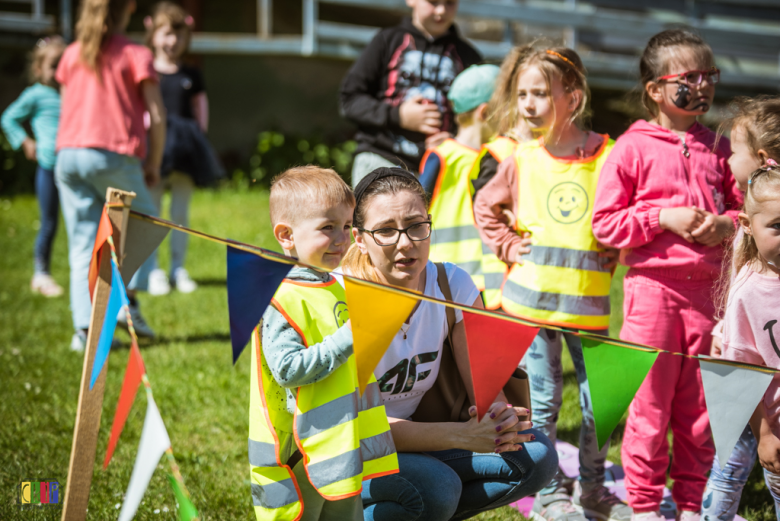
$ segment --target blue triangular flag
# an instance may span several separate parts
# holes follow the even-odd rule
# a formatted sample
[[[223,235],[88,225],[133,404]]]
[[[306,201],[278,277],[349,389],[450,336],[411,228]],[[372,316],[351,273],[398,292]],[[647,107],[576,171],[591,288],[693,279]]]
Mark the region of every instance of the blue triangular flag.
[[[277,289],[292,267],[292,265],[271,261],[254,254],[228,246],[227,251],[227,281],[230,328],[234,365],[248,342],[254,329],[258,324]]]
[[[108,357],[117,323],[117,318],[119,313],[123,306],[129,304],[124,284],[118,269],[112,258],[111,260],[112,276],[110,294],[101,331],[93,363],[90,385],[90,390],[92,389]]]

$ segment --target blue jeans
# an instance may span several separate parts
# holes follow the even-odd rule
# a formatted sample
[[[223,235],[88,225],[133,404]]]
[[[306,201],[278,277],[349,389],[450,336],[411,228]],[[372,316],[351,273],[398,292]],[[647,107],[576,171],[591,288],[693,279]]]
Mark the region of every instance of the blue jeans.
[[[608,443],[599,451],[597,441],[590,395],[580,339],[574,335],[541,328],[523,360],[530,379],[533,416],[534,423],[554,444],[557,438],[557,422],[562,403],[563,389],[562,353],[564,336],[574,365],[579,386],[579,395],[582,414],[579,442],[580,483],[585,493],[603,484]],[[556,476],[540,494],[550,494],[560,487],[560,476]],[[594,331],[598,334],[608,335],[608,331]]]
[[[525,432],[536,435],[536,441],[523,444],[523,450],[499,454],[491,453],[478,453],[457,449],[425,453],[398,453],[400,473],[365,481],[362,494],[364,521],[438,521],[466,519],[483,512],[507,505],[541,490],[556,473],[558,464],[557,454],[553,445],[541,432],[534,429]]]
[[[69,243],[70,281],[70,300],[74,329],[86,329],[90,326],[91,304],[88,287],[88,270],[100,217],[105,201],[107,188],[111,187],[137,193],[131,205],[134,210],[156,216],[157,212],[145,183],[139,158],[119,154],[102,149],[72,148],[60,150],[57,157],[56,176]],[[149,272],[155,261],[151,257],[142,265],[128,285],[129,289],[146,290]]]
[[[51,257],[52,247],[58,224],[59,204],[58,190],[54,178],[54,171],[38,166],[36,172],[35,187],[40,213],[40,227],[36,237],[34,249],[34,267],[35,273],[49,274]]]
[[[730,521],[735,518],[739,505],[742,491],[751,473],[757,457],[757,442],[749,426],[744,430],[724,468],[721,468],[716,455],[711,472],[703,498],[702,509],[702,516],[705,521]],[[764,469],[765,481],[775,503],[776,517],[780,520],[780,477]]]

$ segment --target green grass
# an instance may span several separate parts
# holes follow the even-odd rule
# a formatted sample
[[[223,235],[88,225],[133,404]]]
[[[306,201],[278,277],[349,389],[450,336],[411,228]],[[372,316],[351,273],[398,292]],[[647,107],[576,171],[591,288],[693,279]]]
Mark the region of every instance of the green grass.
[[[188,257],[188,268],[201,287],[193,294],[155,298],[141,295],[143,312],[160,337],[158,341],[141,348],[157,403],[168,430],[179,466],[202,519],[253,519],[249,492],[246,450],[249,368],[249,356],[243,355],[234,368],[231,363],[225,278],[225,246],[192,237]],[[38,215],[35,200],[30,195],[0,200],[0,439],[0,519],[59,519],[60,510],[20,511],[16,503],[16,487],[24,480],[57,480],[65,488],[83,358],[67,349],[72,331],[67,297],[49,300],[31,293],[32,250]],[[89,519],[115,519],[130,476],[145,415],[146,397],[140,391],[107,472],[101,466],[129,351],[125,349],[111,352],[100,433],[89,506]],[[192,228],[276,250],[268,224],[267,192],[200,192],[196,193],[192,205]],[[152,479],[136,519],[176,520],[174,497],[166,480],[167,464],[163,461]],[[568,353],[564,358],[564,403],[559,422],[559,437],[576,445],[580,420],[576,378]],[[752,521],[769,521],[775,518],[768,492],[756,468],[747,487],[739,513]],[[67,240],[62,225],[57,237],[52,268],[55,279],[68,286]],[[617,335],[622,319],[622,270],[613,287],[614,316],[611,331]],[[476,517],[483,521],[523,519],[516,511],[506,507]],[[622,424],[613,435],[609,458],[618,463]],[[162,247],[161,264],[167,266],[167,247]]]

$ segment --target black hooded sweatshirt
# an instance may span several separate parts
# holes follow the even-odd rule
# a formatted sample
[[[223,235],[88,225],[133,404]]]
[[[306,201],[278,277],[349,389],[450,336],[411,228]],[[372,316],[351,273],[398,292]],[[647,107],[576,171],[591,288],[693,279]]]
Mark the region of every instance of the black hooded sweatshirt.
[[[425,134],[400,128],[399,107],[403,101],[418,95],[437,104],[442,116],[442,130],[455,133],[454,114],[447,98],[452,81],[465,68],[481,62],[481,55],[467,42],[461,38],[454,23],[445,34],[430,41],[406,17],[400,25],[382,30],[377,34],[351,68],[343,80],[340,93],[340,109],[342,116],[358,125],[358,131],[355,138],[358,143],[357,152],[372,152],[416,172],[425,149]]]

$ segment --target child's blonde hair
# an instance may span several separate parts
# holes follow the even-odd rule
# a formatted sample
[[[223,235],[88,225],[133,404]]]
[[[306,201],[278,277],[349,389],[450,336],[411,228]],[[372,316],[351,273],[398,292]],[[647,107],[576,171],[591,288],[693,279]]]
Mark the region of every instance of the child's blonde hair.
[[[769,157],[776,161],[780,162],[780,96],[772,96],[765,95],[752,98],[744,97],[736,98],[730,106],[735,115],[721,123],[719,134],[722,134],[725,130],[739,128],[745,132],[746,141],[754,157],[758,157],[758,151],[763,149]]]
[[[366,216],[370,201],[377,196],[388,194],[396,194],[404,191],[408,191],[418,196],[426,208],[428,207],[427,196],[424,189],[420,183],[411,179],[399,176],[390,176],[378,179],[369,185],[361,197],[360,204],[355,208],[353,226],[357,228],[364,228]],[[343,269],[351,275],[366,280],[380,282],[369,255],[362,253],[357,244],[353,242],[342,262]]]
[[[759,204],[780,193],[780,167],[775,166],[763,166],[751,174],[745,195],[744,212],[750,217],[756,213]],[[733,252],[734,257],[733,264],[734,273],[738,274],[745,265],[758,261],[764,268],[768,267],[765,260],[759,254],[754,236],[746,233]]]
[[[355,208],[355,198],[351,189],[334,170],[321,168],[313,165],[306,165],[289,169],[275,177],[272,181],[270,195],[269,207],[272,226],[278,223],[295,224],[300,218],[305,218],[310,214],[306,211],[315,208],[329,207],[345,205]]]
[[[97,73],[101,48],[105,38],[115,32],[125,13],[130,0],[82,0],[76,30],[77,40],[81,45],[80,56],[82,61],[91,69]]]
[[[60,35],[54,35],[39,39],[35,46],[29,54],[29,79],[30,83],[36,83],[40,81],[40,76],[43,60],[46,55],[47,50],[53,48],[57,48],[61,51],[65,49],[66,45],[65,41]]]
[[[680,51],[684,49],[692,52],[699,61],[710,66],[714,64],[714,57],[712,49],[700,36],[686,29],[670,29],[652,36],[643,52],[639,63],[641,84],[640,84],[642,104],[652,117],[657,117],[659,110],[658,106],[650,97],[646,88],[647,82],[656,82],[658,78],[667,74],[671,65],[678,56]]]
[[[579,55],[572,49],[565,47],[550,47],[540,40],[527,45],[513,48],[503,61],[496,83],[496,88],[490,101],[490,114],[489,119],[496,129],[499,135],[508,133],[517,126],[521,118],[517,102],[517,86],[520,73],[530,66],[536,65],[545,78],[549,94],[554,77],[558,78],[567,92],[578,90],[582,91],[582,100],[572,115],[570,122],[584,128],[590,115],[590,92],[586,77],[586,71]]]
[[[145,39],[145,43],[150,49],[154,50],[152,44],[154,34],[162,25],[169,24],[175,32],[180,34],[185,41],[184,50],[188,50],[194,23],[194,19],[183,8],[178,5],[168,1],[163,1],[156,4],[152,10],[152,14],[144,19],[144,23],[146,30]]]

